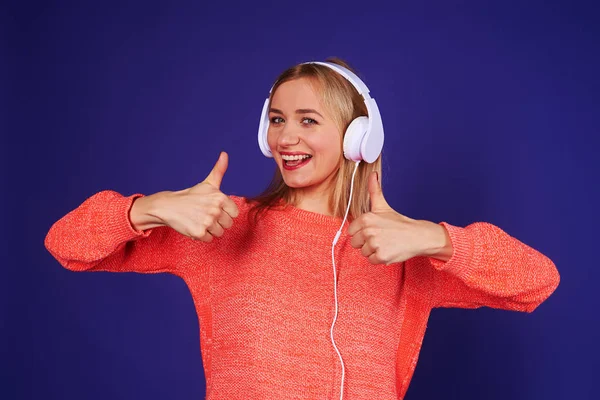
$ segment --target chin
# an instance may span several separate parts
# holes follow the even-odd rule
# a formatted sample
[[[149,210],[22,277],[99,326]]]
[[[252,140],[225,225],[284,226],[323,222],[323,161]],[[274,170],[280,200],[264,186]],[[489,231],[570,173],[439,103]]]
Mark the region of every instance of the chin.
[[[289,187],[295,189],[299,189],[311,187],[318,185],[324,181],[324,178],[320,179],[315,179],[314,170],[308,169],[304,171],[289,171],[285,169],[280,165],[278,165],[282,178],[285,184]]]
[[[282,176],[285,183],[288,187],[297,189],[301,188],[305,188],[311,186],[315,184],[311,179],[297,179],[300,177],[296,177],[292,178],[288,176],[287,178],[285,174],[285,172]]]
[[[288,187],[296,189],[305,188],[313,185],[311,184],[313,183],[305,183],[293,181],[289,181],[284,179],[284,181]]]

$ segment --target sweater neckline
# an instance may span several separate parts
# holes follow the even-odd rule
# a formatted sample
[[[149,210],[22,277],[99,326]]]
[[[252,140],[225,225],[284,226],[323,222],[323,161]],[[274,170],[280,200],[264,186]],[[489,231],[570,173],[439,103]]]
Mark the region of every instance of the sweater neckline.
[[[325,229],[333,229],[338,230],[341,226],[344,217],[335,217],[315,212],[302,209],[285,202],[283,199],[280,199],[276,209],[282,212],[282,216],[290,222],[299,223],[305,225],[316,225]],[[348,218],[344,225],[348,226]]]

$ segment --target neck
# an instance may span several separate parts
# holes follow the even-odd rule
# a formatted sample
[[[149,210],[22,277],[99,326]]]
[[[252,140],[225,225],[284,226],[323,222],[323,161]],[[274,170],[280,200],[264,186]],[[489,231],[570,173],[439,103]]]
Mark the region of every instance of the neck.
[[[294,206],[300,209],[321,214],[328,216],[333,216],[333,211],[329,205],[329,199],[330,195],[329,191],[317,191],[295,190],[295,197]]]
[[[329,216],[333,216],[333,212],[329,206],[328,199],[312,198],[303,198],[297,202],[295,206],[298,208],[305,210]]]

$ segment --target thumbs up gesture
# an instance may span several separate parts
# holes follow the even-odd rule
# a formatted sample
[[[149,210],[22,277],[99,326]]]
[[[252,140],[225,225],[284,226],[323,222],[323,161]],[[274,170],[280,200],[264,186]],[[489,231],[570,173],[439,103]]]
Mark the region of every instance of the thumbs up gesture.
[[[384,198],[380,183],[376,171],[369,176],[368,185],[371,204],[371,211],[363,214],[352,222],[348,229],[348,233],[351,237],[351,243],[352,247],[361,249],[361,253],[373,264],[383,264],[388,265],[394,263],[402,262],[419,255],[434,255],[442,246],[447,245],[445,233],[445,229],[441,226],[432,222],[412,219],[399,213],[392,209]]]
[[[223,236],[225,229],[231,228],[233,221],[238,215],[239,211],[233,200],[220,191],[220,186],[228,165],[228,154],[222,151],[215,165],[207,177],[201,182],[190,188],[173,192],[162,192],[163,195],[160,200],[160,207],[157,205],[157,213],[163,222],[183,235],[206,242],[211,242],[213,238]]]

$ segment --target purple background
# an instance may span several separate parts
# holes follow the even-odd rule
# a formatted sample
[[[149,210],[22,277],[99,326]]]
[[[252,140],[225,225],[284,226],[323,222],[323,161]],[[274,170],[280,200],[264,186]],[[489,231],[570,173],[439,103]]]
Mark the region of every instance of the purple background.
[[[73,273],[62,268],[42,246],[50,225],[98,191],[111,188],[125,195],[186,188],[206,178],[221,149],[230,153],[230,164],[221,189],[227,194],[256,195],[269,182],[275,164],[261,155],[256,139],[260,109],[274,79],[283,69],[300,62],[339,55],[356,68],[379,103],[385,128],[383,187],[387,200],[397,211],[411,217],[464,226],[475,221],[488,221],[549,256],[556,264],[562,279],[558,290],[532,314],[493,310],[436,309],[432,313],[408,399],[598,399],[592,383],[599,371],[598,228],[599,181],[597,144],[600,96],[599,15],[592,2],[437,2],[414,6],[368,2],[326,4],[306,2],[215,4],[192,2],[176,6],[151,2],[90,3],[60,2],[33,4],[10,2],[0,7],[1,81],[0,112],[2,175],[3,277],[0,281],[0,399],[203,399],[204,379],[199,343],[199,328],[192,299],[183,281],[172,275]]]

